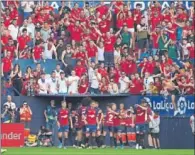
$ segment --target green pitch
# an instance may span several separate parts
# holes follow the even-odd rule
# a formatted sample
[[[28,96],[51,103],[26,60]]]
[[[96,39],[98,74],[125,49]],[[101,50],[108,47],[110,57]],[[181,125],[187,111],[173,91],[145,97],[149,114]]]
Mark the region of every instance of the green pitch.
[[[79,149],[69,148],[65,150],[64,149],[52,148],[44,148],[38,147],[40,148],[7,148],[7,152],[3,154],[6,155],[194,155],[194,150],[142,150],[126,149],[120,150],[122,149],[117,149],[117,150],[109,148],[105,149]]]

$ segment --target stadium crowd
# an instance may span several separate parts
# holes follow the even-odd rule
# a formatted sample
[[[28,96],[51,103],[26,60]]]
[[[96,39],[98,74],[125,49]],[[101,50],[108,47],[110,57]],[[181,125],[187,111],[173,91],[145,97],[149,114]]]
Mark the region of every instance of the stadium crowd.
[[[48,94],[52,95],[61,94],[112,94],[126,93],[135,94],[169,94],[173,95],[182,94],[194,94],[194,71],[193,60],[195,59],[194,50],[194,10],[195,4],[193,1],[188,11],[181,2],[175,3],[173,1],[169,7],[162,8],[161,4],[156,0],[151,2],[148,9],[141,10],[141,5],[137,4],[135,9],[132,9],[131,3],[118,0],[111,2],[108,6],[102,2],[96,6],[92,5],[88,2],[83,2],[85,7],[80,7],[76,2],[72,5],[64,1],[61,2],[61,6],[57,10],[50,6],[48,2],[20,1],[12,1],[2,2],[1,37],[2,77],[4,80],[2,85],[3,95],[16,94],[29,95]],[[58,63],[55,70],[50,74],[44,71],[40,63],[48,59],[56,59]],[[26,72],[22,72],[21,67],[18,63],[14,65],[13,61],[18,61],[21,59],[32,59],[36,65],[36,69],[26,65]]]

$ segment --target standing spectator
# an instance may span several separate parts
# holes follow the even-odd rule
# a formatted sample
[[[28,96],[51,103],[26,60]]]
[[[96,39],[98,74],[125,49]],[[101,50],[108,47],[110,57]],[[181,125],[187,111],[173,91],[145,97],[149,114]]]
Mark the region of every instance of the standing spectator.
[[[53,132],[54,130],[54,128],[56,124],[55,124],[57,120],[57,110],[55,105],[55,101],[53,100],[51,100],[50,103],[50,105],[48,105],[44,112],[44,114],[46,121],[46,128]]]
[[[37,42],[34,47],[32,51],[32,57],[34,61],[34,63],[36,63],[40,61],[42,59],[43,55],[43,50],[42,43],[41,42]]]
[[[43,40],[45,42],[49,39],[51,31],[51,30],[47,22],[44,22],[44,24],[40,32]]]
[[[77,76],[81,78],[81,76],[83,76],[86,72],[87,71],[85,67],[82,65],[80,59],[79,61],[78,59],[77,64],[74,69],[74,71],[75,71]]]
[[[58,92],[61,94],[67,94],[68,90],[68,78],[65,77],[65,74],[62,70],[60,73],[60,77],[58,79]]]
[[[7,51],[8,52],[12,53],[10,54],[10,58],[13,60],[15,57],[17,61],[18,57],[18,53],[17,48],[14,42],[10,37],[8,43],[8,44],[5,45],[3,49],[4,49],[4,57],[8,56],[7,55]]]
[[[8,51],[6,57],[2,59],[2,64],[1,65],[2,69],[1,73],[2,71],[2,78],[3,76],[5,80],[8,80],[9,76],[11,72],[12,66],[12,60],[10,56],[11,56],[11,53],[9,52]]]
[[[54,71],[56,75],[56,78],[59,79],[60,77],[60,73],[64,71],[62,70],[60,64],[58,64],[57,63],[56,68]]]
[[[25,127],[24,132],[24,137],[27,138],[29,136],[30,132],[30,123],[32,119],[32,112],[30,106],[26,103],[28,102],[24,101],[22,107],[20,109],[20,122],[24,124],[24,129]]]
[[[19,51],[20,52],[24,50],[24,49],[28,47],[27,43],[30,41],[30,38],[28,34],[27,35],[27,30],[28,29],[24,28],[22,30],[22,35],[18,36],[17,42],[18,40],[17,48]]]
[[[27,19],[30,15],[31,17],[31,15],[33,11],[34,6],[35,8],[34,1],[22,1],[21,4],[22,7],[24,12],[24,19]]]
[[[152,114],[154,115],[150,117],[150,121],[149,125],[151,129],[151,133],[153,145],[156,149],[160,149],[160,143],[159,138],[160,126],[159,128],[160,124],[160,116],[156,113],[154,114]]]
[[[7,102],[4,103],[4,106],[7,106],[9,112],[11,117],[11,123],[14,123],[15,121],[15,115],[16,109],[16,105],[13,101],[12,103],[12,98],[9,94],[7,97]]]
[[[99,90],[101,94],[107,94],[108,92],[108,84],[109,84],[108,80],[104,77],[103,76],[99,84]]]
[[[69,76],[68,81],[69,84],[68,91],[69,94],[77,94],[78,92],[78,84],[80,79],[77,75],[76,77],[76,73],[77,72],[73,71],[71,72],[71,76]]]
[[[146,93],[150,93],[149,89],[150,91],[150,84],[155,82],[154,81],[153,76],[152,75],[151,77],[149,72],[145,72],[144,83],[144,88],[147,90]]]
[[[4,105],[0,116],[1,116],[1,119],[2,123],[11,123],[12,117],[10,112],[10,108],[9,110],[7,105]]]
[[[42,72],[41,77],[42,78],[38,79],[39,91],[38,93],[41,94],[47,94],[48,90],[48,85],[46,81],[45,73],[43,73]]]
[[[42,58],[47,59],[53,59],[53,56],[55,56],[56,61],[57,59],[57,54],[55,44],[54,46],[53,41],[54,40],[51,39],[47,40],[47,41],[44,45],[44,52],[43,53],[44,57]]]
[[[102,77],[100,73],[98,73],[98,69],[97,68],[94,70],[94,74],[91,76],[91,80],[90,83],[91,81],[90,86],[90,93],[93,94],[99,94],[99,84],[101,80]]]
[[[15,19],[13,20],[12,21],[12,25],[11,23],[8,27],[9,32],[11,36],[14,41],[15,46],[17,42],[18,31],[19,33],[19,28],[17,24],[17,20]]]
[[[130,80],[129,79],[126,75],[124,71],[123,73],[122,71],[121,76],[119,79],[119,85],[120,83],[119,92],[122,93],[128,93]]]
[[[146,51],[147,44],[148,32],[148,27],[146,23],[146,19],[143,17],[142,16],[141,23],[137,25],[137,42],[139,51],[138,52],[138,58],[140,58],[141,54],[141,53],[143,50]]]
[[[13,82],[13,86],[15,90],[15,95],[18,96],[19,96],[22,90],[22,73],[19,65],[17,64],[16,64],[11,72],[10,77],[11,78]]]
[[[195,137],[195,115],[192,115],[190,118],[190,124],[192,131],[192,133]]]
[[[58,87],[57,89],[58,85],[58,78],[57,80],[55,71],[52,71],[51,76],[47,81],[48,88],[48,92],[49,94],[53,94],[54,95],[58,93]]]
[[[99,43],[98,47],[97,45],[98,52],[97,56],[98,54],[97,58],[98,56],[98,62],[100,63],[104,63],[104,46],[103,42],[99,42]]]

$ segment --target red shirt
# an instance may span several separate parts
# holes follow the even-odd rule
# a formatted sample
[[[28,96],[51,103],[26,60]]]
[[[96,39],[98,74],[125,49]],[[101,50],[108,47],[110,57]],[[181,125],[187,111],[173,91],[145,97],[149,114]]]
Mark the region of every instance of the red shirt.
[[[80,52],[76,53],[76,59],[79,59],[80,60],[82,65],[84,65],[85,64],[86,56],[84,52]]]
[[[119,115],[115,115],[114,113],[113,126],[120,126],[120,120]]]
[[[43,51],[43,48],[41,47],[35,46],[34,49],[34,56],[35,60],[37,60],[41,59]]]
[[[88,125],[96,125],[97,121],[96,123],[97,113],[96,109],[94,109],[90,107],[89,107],[86,112],[86,120]]]
[[[128,62],[127,73],[128,75],[133,74],[137,72],[137,67],[135,62],[134,61],[130,61]]]
[[[121,71],[122,72],[126,72],[124,73],[128,74],[128,69],[129,65],[128,67],[128,61],[126,59],[125,61],[121,61],[120,65]]]
[[[153,48],[158,49],[159,46],[157,41],[158,37],[158,34],[154,33],[152,33],[152,38]]]
[[[176,27],[175,26],[173,27],[170,29],[168,29],[175,32],[173,33],[168,32],[169,36],[170,39],[174,41],[176,40]]]
[[[58,120],[60,124],[60,126],[65,126],[69,125],[69,113],[68,109],[63,109],[61,108],[58,113]]]
[[[95,10],[100,13],[100,17],[101,19],[102,15],[106,15],[108,11],[108,7],[106,5],[102,5],[100,6]]]
[[[156,16],[152,17],[151,16],[151,20],[152,30],[153,30],[159,25],[162,19],[160,16],[154,17]]]
[[[134,21],[133,17],[127,17],[124,22],[125,22],[128,28],[134,28]]]
[[[133,12],[134,17],[136,17],[135,23],[138,24],[140,24],[142,15],[141,10],[139,10],[135,9]]]
[[[6,45],[8,43],[9,39],[13,39],[12,38],[9,34],[8,36],[3,35],[2,37],[1,35],[1,39],[2,43]]]
[[[82,106],[78,109],[79,119],[81,121],[78,121],[82,124],[80,125],[83,126],[85,125],[84,119],[83,118],[86,112],[87,108],[88,107]]]
[[[80,66],[76,65],[74,69],[76,73],[77,76],[80,77],[87,72],[85,67],[81,65]]]
[[[186,21],[187,19],[187,14],[185,13],[180,13],[182,14],[178,14],[176,18],[178,20],[179,19],[183,21]]]
[[[114,9],[116,16],[120,11],[120,9],[117,9],[120,8],[120,6],[123,6],[124,2],[122,1],[117,1],[116,0],[115,5],[116,6],[119,8],[117,8],[115,7],[115,10]]]
[[[148,62],[145,67],[145,72],[150,72],[148,73],[153,74],[156,63],[154,62]]]
[[[68,28],[69,32],[70,30],[72,40],[76,40],[74,41],[79,42],[81,41],[81,37],[82,31],[81,27],[78,27],[74,25],[70,25]]]
[[[147,115],[146,110],[144,110],[138,106],[136,109],[136,122],[135,120],[136,124],[142,124],[146,123],[147,119]]]
[[[90,44],[88,47],[87,45],[86,51],[87,49],[88,57],[89,58],[96,57],[97,51],[98,51],[96,46],[93,45],[91,48]]]
[[[8,16],[4,14],[3,16],[4,22],[5,27],[7,27],[11,24],[11,20],[12,20],[10,16],[10,13]]]
[[[114,120],[114,114],[111,112],[107,111],[106,114],[104,125],[107,126],[113,126]]]
[[[78,19],[80,16],[80,14],[82,10],[81,8],[76,8],[78,9],[73,8],[71,11],[71,14],[74,19]]]
[[[6,57],[2,59],[3,67],[3,72],[5,72],[6,73],[11,71],[12,61],[12,60],[13,59],[9,58]]]
[[[195,51],[194,53],[195,50],[193,45],[193,47],[191,46],[189,47],[188,48],[188,49],[190,53],[190,59],[195,59]]]
[[[108,75],[108,73],[106,69],[104,68],[99,68],[98,71],[98,73],[100,73],[102,77],[107,77]]]
[[[125,119],[126,115],[125,117],[126,111],[127,110],[120,110],[120,117],[121,115],[120,121],[120,125],[126,125],[126,117]]]
[[[123,27],[125,20],[123,19],[117,19],[116,24],[116,25],[118,29],[122,27]]]
[[[116,37],[114,36],[112,36],[109,38],[105,36],[104,39],[104,46],[105,52],[114,52],[114,45],[116,41]]]
[[[131,113],[130,115],[128,111],[127,113],[125,121],[126,125],[127,126],[129,127],[133,125],[133,115]]]
[[[101,32],[101,33],[105,33],[109,31],[110,23],[110,21],[108,20],[102,20],[99,24],[99,28]]]
[[[14,57],[15,52],[16,48],[14,45],[8,46],[10,45],[6,45],[4,48],[4,52],[6,50],[7,53],[9,51],[11,53],[10,58],[13,59]]]
[[[169,22],[171,21],[171,15],[169,14],[165,14],[167,15],[163,15],[163,17],[162,17],[164,21]]]
[[[89,83],[88,80],[81,80],[81,82],[79,86],[78,91],[81,95],[82,94],[86,93],[87,88],[89,87]]]
[[[90,34],[90,39],[94,40],[92,41],[97,41],[97,40],[99,36],[95,29],[93,28],[92,27]]]
[[[30,37],[28,36],[19,36],[18,39],[19,46],[19,50],[24,50],[25,48],[25,47],[30,40]]]

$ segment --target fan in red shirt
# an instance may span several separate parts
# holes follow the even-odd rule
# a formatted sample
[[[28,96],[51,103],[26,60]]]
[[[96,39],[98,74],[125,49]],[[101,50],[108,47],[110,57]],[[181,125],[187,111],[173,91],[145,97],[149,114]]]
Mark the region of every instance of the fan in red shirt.
[[[84,75],[87,71],[85,67],[81,64],[81,61],[78,61],[76,66],[75,66],[74,70],[77,76],[80,77]]]
[[[79,20],[80,14],[82,10],[81,7],[80,9],[78,3],[74,3],[74,8],[72,8],[71,13],[72,18],[76,20]]]
[[[105,77],[108,81],[108,73],[104,65],[104,63],[101,63],[99,68],[98,69],[98,73],[100,73],[102,77]]]
[[[10,37],[8,42],[9,43],[4,46],[4,51],[5,57],[8,51],[12,54],[11,55],[10,58],[13,59],[14,59],[14,57],[18,58],[18,55],[16,47],[14,44],[14,42]]]
[[[149,56],[148,60],[149,60],[146,64],[144,68],[144,73],[147,72],[149,72],[151,74],[155,73],[154,72],[155,67],[156,63],[157,62],[153,61],[153,57],[151,56]]]
[[[11,20],[12,20],[10,16],[10,11],[11,10],[7,9],[5,10],[5,14],[2,14],[3,20],[4,18],[4,23],[5,27],[7,27],[11,24]]]
[[[86,120],[85,119],[86,127],[86,144],[89,144],[89,138],[91,134],[92,138],[91,136],[92,141],[91,144],[92,148],[94,146],[96,146],[96,142],[95,140],[97,128],[98,116],[98,115],[97,111],[95,107],[96,107],[96,103],[95,101],[91,101],[90,106],[91,107],[88,107],[85,114]]]
[[[156,11],[156,13],[160,13],[161,11],[161,4],[157,1],[155,1],[150,4],[151,13],[154,14]]]
[[[102,18],[102,19],[99,23],[99,28],[100,32],[104,34],[110,30],[110,24],[112,17],[111,13],[110,11],[107,15],[103,15]]]
[[[169,36],[169,37],[172,41],[176,41],[176,25],[174,25],[170,22],[169,21],[168,26],[165,30],[168,32]]]
[[[86,94],[88,92],[89,84],[88,80],[86,75],[84,74],[81,78],[79,83],[79,87],[78,90],[79,94]]]
[[[127,57],[128,64],[127,71],[127,73],[125,74],[129,75],[133,74],[137,72],[137,67],[136,63],[130,55]]]
[[[140,24],[142,16],[141,8],[141,4],[136,4],[136,9],[133,10],[134,20],[134,21],[136,24]]]
[[[100,2],[100,5],[96,7],[96,12],[99,12],[100,14],[100,18],[102,18],[102,16],[107,14],[108,10],[108,7],[103,3],[105,2]]]
[[[147,117],[147,103],[145,99],[142,99],[141,104],[142,105],[137,105],[137,104],[135,105],[136,109],[136,120],[135,122],[136,126],[136,130],[137,144],[140,148],[140,146],[143,147],[144,145],[144,141],[146,129]]]
[[[6,58],[5,56],[2,60],[2,66],[1,64],[2,68],[2,76],[6,79],[7,79],[10,73],[12,68],[12,64],[11,53],[9,52],[7,52]]]
[[[132,28],[134,33],[134,19],[132,14],[131,11],[128,11],[128,14],[126,18],[125,19],[125,23],[127,26],[130,32],[131,32],[131,30]]]
[[[194,45],[194,41],[191,41],[191,46],[188,47],[188,49],[190,53],[189,55],[190,59],[195,59],[195,51],[194,53],[195,50]]]
[[[124,57],[122,57],[122,59],[120,63],[121,72],[125,72],[127,75],[128,71],[128,62],[126,58]]]
[[[43,47],[41,45],[43,44],[41,42],[37,42],[36,46],[33,48],[33,55],[32,56],[35,63],[36,61],[41,59],[42,57],[43,51]]]
[[[82,66],[83,65],[86,65],[87,59],[87,58],[83,45],[80,45],[79,48],[79,52],[76,53],[76,59],[81,61]]]
[[[69,125],[70,123],[70,128],[73,128],[72,119],[70,116],[69,110],[67,108],[66,101],[62,101],[61,103],[61,107],[58,112],[57,118],[58,134],[58,138],[60,142],[59,147],[60,148],[62,148],[62,135],[64,135],[64,147],[66,147],[68,142],[68,135],[69,129]]]
[[[176,17],[176,19],[182,21],[186,21],[188,17],[187,18],[187,14],[184,12],[184,8],[180,8],[182,7],[178,8],[177,13],[178,13]]]
[[[155,12],[153,16],[152,15],[150,20],[151,20],[152,31],[159,25],[162,19],[160,14],[156,12]]]
[[[22,35],[18,37],[18,47],[19,51],[20,51],[24,50],[27,46],[27,43],[31,40],[29,36],[27,34],[27,30],[25,27],[22,31]]]
[[[1,42],[2,46],[6,46],[4,45],[8,44],[9,39],[12,39],[11,34],[10,36],[8,30],[4,30],[6,31],[3,31],[1,38]]]
[[[71,35],[71,39],[77,41],[75,42],[80,42],[81,40],[81,36],[83,31],[80,25],[80,22],[78,20],[74,23],[76,24],[69,24],[68,29],[69,30]]]
[[[89,44],[86,48],[88,54],[88,58],[89,58],[94,62],[96,62],[97,55],[97,51],[98,51],[96,46],[92,40],[89,42]]]
[[[117,29],[119,29],[123,27],[125,20],[125,14],[124,13],[120,11],[117,15],[116,24]]]
[[[101,94],[105,94],[108,93],[108,80],[104,77],[102,77],[101,82],[99,84],[99,89]]]

